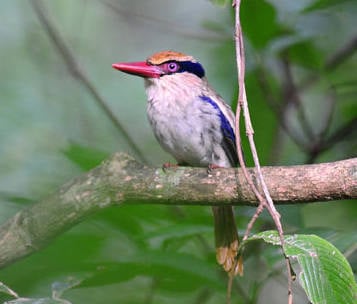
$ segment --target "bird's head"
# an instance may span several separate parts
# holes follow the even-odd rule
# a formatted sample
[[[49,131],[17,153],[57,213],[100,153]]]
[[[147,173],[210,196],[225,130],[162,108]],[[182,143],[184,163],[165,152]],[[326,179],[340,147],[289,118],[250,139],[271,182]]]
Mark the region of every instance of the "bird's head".
[[[203,91],[207,90],[208,85],[202,65],[191,56],[179,52],[169,51],[161,51],[150,56],[146,61],[138,62],[131,62],[115,63],[111,66],[120,71],[130,74],[142,77],[145,79],[146,92],[149,100],[170,100],[174,101],[185,98],[189,100],[203,94]]]
[[[154,54],[145,61],[139,62],[132,62],[114,63],[112,67],[118,70],[126,73],[135,75],[143,77],[149,79],[153,79],[162,78],[166,76],[181,73],[188,73],[197,76],[198,78],[202,78],[205,76],[205,72],[201,64],[192,57],[179,52],[169,51],[163,51]]]

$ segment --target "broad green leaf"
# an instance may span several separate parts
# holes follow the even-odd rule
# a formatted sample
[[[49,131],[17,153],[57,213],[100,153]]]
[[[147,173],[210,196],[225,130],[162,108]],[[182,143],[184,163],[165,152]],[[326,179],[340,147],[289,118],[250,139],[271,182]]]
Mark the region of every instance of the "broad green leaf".
[[[28,197],[26,197],[19,195],[4,192],[0,192],[0,197],[1,199],[21,205],[28,205],[35,202],[36,201]]]
[[[324,9],[341,4],[344,2],[351,2],[351,0],[320,0],[313,2],[311,5],[304,9],[304,12],[308,12],[316,10],[320,10]]]
[[[108,157],[108,153],[89,147],[85,147],[75,143],[72,143],[63,151],[64,155],[70,160],[77,165],[84,171],[89,170],[98,165],[107,157]]]
[[[313,41],[300,41],[291,45],[283,51],[283,56],[287,55],[289,60],[302,66],[313,69],[318,69],[322,67],[325,58],[323,54],[317,48]]]
[[[119,259],[120,261],[116,263],[107,263],[99,266],[93,276],[83,281],[79,287],[98,286],[122,282],[138,276],[147,276],[159,279],[161,287],[166,290],[185,292],[195,290],[203,285],[213,288],[225,289],[225,282],[219,279],[217,269],[213,267],[211,262],[196,258],[195,256],[182,253],[167,252],[159,250],[157,251],[147,251],[140,254],[135,254],[129,257],[127,256]]]
[[[290,257],[297,260],[301,268],[299,276],[299,280],[308,297],[313,304],[334,304],[339,303],[350,304],[354,304],[357,296],[357,286],[350,265],[343,255],[335,246],[323,239],[315,235],[285,235],[285,252]],[[265,231],[251,237],[247,242],[254,240],[263,240],[268,243],[275,245],[280,245],[280,240],[276,231]]]
[[[51,281],[61,281],[63,277],[73,273],[86,272],[90,272],[96,267],[92,264],[88,265],[87,261],[100,254],[103,245],[106,240],[102,237],[96,236],[93,231],[90,235],[82,233],[79,228],[74,228],[75,233],[67,234],[60,237],[46,248],[34,254],[29,257],[0,270],[0,280],[11,286],[13,286],[17,292],[24,294],[30,294],[37,284]]]
[[[250,0],[248,1],[243,1],[242,3],[241,12],[240,16],[243,29],[244,35],[248,37],[253,46],[257,49],[261,49],[265,47],[273,38],[282,33],[284,33],[287,31],[283,27],[277,23],[277,16],[276,12],[275,7],[266,1],[258,0]],[[257,30],[258,27],[261,30]]]
[[[165,230],[159,229],[141,235],[142,238],[146,239],[150,239],[157,238],[163,241],[174,238],[182,238],[191,237],[198,234],[209,233],[213,233],[213,226],[201,225],[193,225],[185,223],[180,224],[176,224],[165,228]]]

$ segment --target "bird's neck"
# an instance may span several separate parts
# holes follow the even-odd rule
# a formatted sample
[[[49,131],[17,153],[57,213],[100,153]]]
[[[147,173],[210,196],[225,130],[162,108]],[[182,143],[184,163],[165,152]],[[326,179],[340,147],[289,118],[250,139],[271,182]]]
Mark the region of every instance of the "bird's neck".
[[[205,91],[208,85],[206,79],[202,79],[197,77],[197,76],[185,73],[180,74],[168,75],[160,78],[150,79],[146,79],[145,84],[147,96],[149,102],[174,102],[178,100],[182,102],[189,102],[193,99],[205,94]]]

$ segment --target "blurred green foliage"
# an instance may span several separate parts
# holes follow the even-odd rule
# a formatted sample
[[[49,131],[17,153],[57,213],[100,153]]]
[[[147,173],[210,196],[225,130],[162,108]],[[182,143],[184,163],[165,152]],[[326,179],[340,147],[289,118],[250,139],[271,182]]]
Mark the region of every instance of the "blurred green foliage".
[[[0,280],[25,298],[50,298],[54,286],[75,278],[83,283],[70,285],[61,297],[76,303],[223,303],[225,298],[226,278],[215,262],[213,239],[213,225],[209,207],[171,207],[139,204],[105,210],[63,234],[45,249],[0,271]],[[330,161],[356,156],[357,147],[355,133],[350,133],[314,156],[310,140],[301,123],[301,108],[290,102],[286,70],[290,70],[297,87],[306,118],[317,139],[329,136],[356,117],[356,54],[347,56],[336,65],[329,65],[329,60],[355,38],[355,20],[357,5],[355,1],[311,1],[248,0],[242,3],[242,21],[245,37],[247,64],[246,86],[257,146],[262,163],[288,165],[304,163],[310,159],[317,162]],[[3,1],[0,13],[0,67],[0,140],[0,223],[22,208],[43,197],[71,178],[95,166],[108,155],[116,151],[134,152],[85,88],[70,73],[63,59],[51,42],[28,1]],[[152,165],[158,166],[172,159],[157,144],[146,121],[144,89],[140,79],[119,74],[110,67],[113,62],[141,60],[159,50],[172,49],[192,54],[204,65],[210,82],[225,99],[235,105],[237,93],[235,58],[233,39],[233,11],[228,1],[136,1],[131,0],[109,1],[63,1],[43,1],[53,22],[87,76]],[[284,206],[279,208],[286,231],[315,233],[330,241],[345,254],[355,271],[357,264],[355,238],[357,209],[352,202],[339,201],[302,206]],[[256,244],[248,247],[245,253],[245,277],[235,279],[232,302],[237,303],[286,303],[286,284],[280,251]],[[247,207],[236,208],[239,228],[242,232],[254,210]],[[278,119],[281,112],[302,143],[297,143],[281,129]],[[255,231],[273,227],[269,215],[263,214],[255,227]],[[303,291],[296,286],[296,303],[307,303]],[[277,113],[268,101],[268,94],[280,106],[285,103]],[[252,161],[244,141],[245,154],[249,165]],[[11,296],[0,293],[0,301],[10,300]]]

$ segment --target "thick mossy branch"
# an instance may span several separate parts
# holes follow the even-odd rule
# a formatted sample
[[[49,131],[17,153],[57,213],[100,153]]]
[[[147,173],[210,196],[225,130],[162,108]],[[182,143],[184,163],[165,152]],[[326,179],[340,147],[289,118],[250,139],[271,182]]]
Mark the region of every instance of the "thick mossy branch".
[[[118,153],[98,167],[64,185],[56,192],[39,202],[19,212],[0,227],[0,268],[8,265],[15,261],[40,249],[55,237],[98,210],[116,204],[144,203],[148,204],[215,205],[221,204],[246,205],[257,205],[256,199],[246,182],[240,169],[215,169],[209,174],[205,168],[178,167],[164,171],[160,168],[151,168],[140,164],[126,154]],[[263,167],[263,173],[272,197],[276,204],[298,203],[357,198],[357,158],[337,162],[312,165],[281,167]]]

